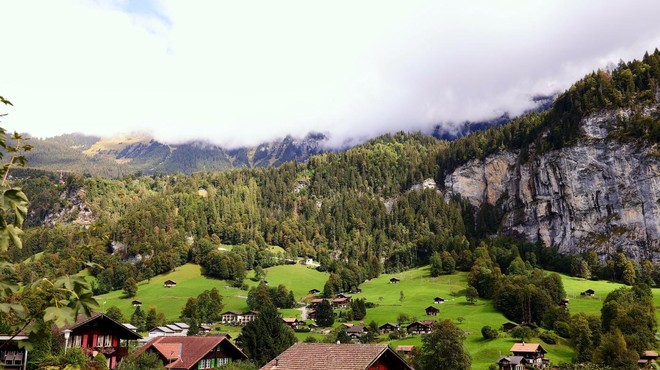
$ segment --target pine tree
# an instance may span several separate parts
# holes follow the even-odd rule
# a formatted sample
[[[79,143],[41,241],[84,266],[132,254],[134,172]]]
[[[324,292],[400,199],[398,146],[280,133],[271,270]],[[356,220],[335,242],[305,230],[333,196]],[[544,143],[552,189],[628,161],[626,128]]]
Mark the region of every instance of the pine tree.
[[[124,284],[123,288],[123,292],[127,298],[131,298],[135,296],[138,290],[138,286],[136,280],[131,277],[129,278],[128,278]]]
[[[263,307],[256,319],[248,323],[242,330],[236,341],[250,359],[255,362],[258,366],[262,366],[274,358],[295,343],[297,340],[292,329],[284,324],[278,313],[276,308],[272,305],[268,305]]]
[[[320,303],[319,303],[316,309],[316,322],[319,326],[324,327],[331,327],[334,323],[334,315],[333,310],[328,300],[324,300]]]
[[[469,369],[471,366],[471,358],[463,346],[463,342],[465,338],[465,333],[450,320],[444,320],[435,324],[432,333],[422,337],[422,346],[419,353],[414,360],[415,369],[420,370],[438,370]]]

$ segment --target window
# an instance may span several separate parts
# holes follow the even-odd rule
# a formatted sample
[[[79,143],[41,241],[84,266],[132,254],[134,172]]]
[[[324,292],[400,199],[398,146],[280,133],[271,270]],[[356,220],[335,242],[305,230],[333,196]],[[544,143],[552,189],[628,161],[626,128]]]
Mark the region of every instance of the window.
[[[217,361],[217,365],[220,366],[226,365],[228,364],[230,359],[228,358],[218,358]]]
[[[73,338],[73,340],[71,346],[74,347],[82,347],[82,336],[80,335],[75,335]]]
[[[210,369],[212,365],[211,363],[211,359],[203,359],[200,361],[199,368],[200,369]]]

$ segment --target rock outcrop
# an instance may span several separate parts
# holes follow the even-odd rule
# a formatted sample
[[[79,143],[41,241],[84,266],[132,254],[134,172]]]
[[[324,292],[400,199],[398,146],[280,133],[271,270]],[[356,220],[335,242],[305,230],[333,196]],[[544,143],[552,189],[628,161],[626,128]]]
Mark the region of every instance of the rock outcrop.
[[[540,241],[565,253],[577,253],[591,248],[602,256],[610,255],[621,249],[631,258],[660,261],[660,180],[658,144],[643,144],[637,141],[623,142],[613,139],[610,134],[619,122],[619,117],[627,115],[627,111],[597,113],[582,121],[583,138],[577,144],[530,158],[524,163],[519,162],[519,153],[504,151],[481,160],[473,160],[458,168],[444,180],[447,195],[460,194],[477,207],[487,204],[500,206],[504,214],[500,228],[502,232],[523,237],[530,241]],[[658,108],[646,109],[645,114],[657,116]]]

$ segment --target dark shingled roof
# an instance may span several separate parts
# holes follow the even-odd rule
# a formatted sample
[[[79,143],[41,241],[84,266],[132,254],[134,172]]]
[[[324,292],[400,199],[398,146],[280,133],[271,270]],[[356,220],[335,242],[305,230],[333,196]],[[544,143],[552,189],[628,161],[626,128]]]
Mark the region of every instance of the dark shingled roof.
[[[262,370],[365,370],[382,358],[387,360],[394,364],[396,369],[407,370],[414,370],[403,359],[386,344],[336,344],[314,343],[296,343],[284,352],[261,368]]]

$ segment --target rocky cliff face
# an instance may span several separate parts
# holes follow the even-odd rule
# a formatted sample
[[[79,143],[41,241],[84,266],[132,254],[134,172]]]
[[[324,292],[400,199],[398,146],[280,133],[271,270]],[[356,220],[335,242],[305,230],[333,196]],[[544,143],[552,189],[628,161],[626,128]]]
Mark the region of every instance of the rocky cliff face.
[[[622,142],[612,139],[609,134],[618,124],[620,116],[630,114],[626,111],[595,114],[582,121],[583,137],[578,144],[531,158],[526,163],[520,163],[518,153],[504,151],[483,160],[474,160],[457,169],[444,180],[448,195],[459,193],[477,207],[487,203],[501,207],[505,214],[500,227],[503,232],[520,236],[532,241],[540,241],[565,253],[577,253],[590,248],[602,256],[612,254],[621,248],[630,258],[660,260],[660,178],[658,145],[643,145],[637,142]],[[657,116],[660,109],[656,106],[645,110],[645,114]]]

